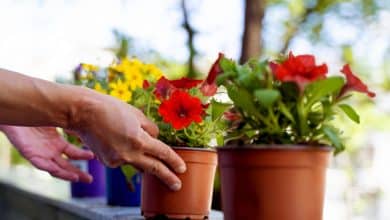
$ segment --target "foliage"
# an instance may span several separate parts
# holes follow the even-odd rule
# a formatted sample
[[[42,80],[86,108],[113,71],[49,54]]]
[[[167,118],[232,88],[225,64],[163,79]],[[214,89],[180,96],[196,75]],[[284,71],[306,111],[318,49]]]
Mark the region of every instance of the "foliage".
[[[222,133],[219,120],[224,112],[219,110],[222,106],[212,100],[211,96],[216,92],[208,93],[204,92],[206,83],[201,80],[187,78],[183,78],[175,80],[170,80],[166,78],[158,67],[152,64],[146,64],[137,59],[125,57],[113,63],[108,68],[102,68],[89,64],[80,64],[75,71],[80,77],[76,83],[93,89],[99,92],[113,96],[138,108],[148,117],[158,125],[160,131],[159,135],[159,139],[172,146],[208,147],[213,137]]]
[[[119,99],[140,109],[144,114],[158,125],[159,129],[159,139],[171,146],[208,147],[213,137],[222,135],[222,123],[219,122],[224,110],[220,110],[221,106],[210,98],[215,93],[203,92],[204,88],[207,83],[202,81],[188,78],[183,78],[176,80],[168,80],[163,74],[162,70],[153,64],[147,64],[135,58],[123,57],[121,51],[125,51],[128,47],[121,45],[117,55],[117,60],[107,67],[100,67],[90,64],[81,63],[74,71],[75,84],[87,87],[104,94],[110,95]],[[129,186],[132,186],[131,179],[136,171],[132,166],[122,166],[122,170],[128,182]],[[69,135],[68,138],[75,138]]]
[[[359,123],[359,116],[351,106],[345,104],[345,100],[349,98],[351,90],[365,93],[371,97],[375,96],[352,72],[347,64],[341,70],[346,79],[340,76],[326,76],[328,70],[326,64],[316,65],[314,55],[304,55],[294,56],[291,52],[287,57],[283,56],[273,62],[252,60],[243,65],[239,65],[234,61],[224,58],[220,60],[219,65],[221,69],[217,78],[217,83],[224,86],[232,102],[227,118],[229,126],[225,140],[228,144],[233,141],[243,144],[283,144],[332,145],[337,153],[344,150],[344,145],[340,136],[341,132],[333,124],[333,118],[342,111],[352,120]]]

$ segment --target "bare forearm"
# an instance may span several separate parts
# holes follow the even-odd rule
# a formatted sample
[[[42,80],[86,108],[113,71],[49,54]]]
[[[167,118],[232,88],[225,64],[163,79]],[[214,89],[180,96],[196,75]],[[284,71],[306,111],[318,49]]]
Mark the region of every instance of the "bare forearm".
[[[2,69],[0,69],[0,124],[27,126],[54,126],[66,128],[68,127],[71,119],[72,112],[77,111],[76,106],[79,96],[86,92],[85,89],[73,86],[58,84],[26,76],[13,72]]]

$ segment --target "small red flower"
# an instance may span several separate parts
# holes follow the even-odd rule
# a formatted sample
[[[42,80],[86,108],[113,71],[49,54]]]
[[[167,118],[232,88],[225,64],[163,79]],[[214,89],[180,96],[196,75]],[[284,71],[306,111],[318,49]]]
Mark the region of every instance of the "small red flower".
[[[228,111],[224,112],[224,118],[225,116],[226,120],[231,121],[236,121],[240,119],[241,119],[241,117],[239,113],[232,111]]]
[[[307,83],[320,79],[324,79],[328,71],[327,64],[317,65],[315,63],[315,57],[312,55],[301,55],[295,56],[290,52],[287,60],[279,64],[271,61],[270,66],[274,75],[279,81],[286,82],[295,82],[299,87],[302,90]]]
[[[190,89],[197,86],[198,85],[202,82],[202,80],[198,80],[192,79],[185,77],[182,78],[177,80],[170,80],[169,82],[174,86],[177,88],[184,89]]]
[[[151,86],[149,82],[150,81],[144,80],[143,83],[143,89],[147,89]]]
[[[340,97],[349,91],[355,91],[363,93],[365,93],[370,97],[375,97],[376,94],[373,92],[369,91],[367,85],[364,84],[352,71],[349,65],[348,64],[344,65],[341,71],[346,77],[347,82],[346,83],[343,87],[340,93]]]
[[[222,70],[219,63],[223,59],[224,55],[225,54],[219,53],[218,59],[215,61],[210,70],[206,79],[203,83],[200,89],[204,96],[213,96],[216,92],[217,90],[216,79],[219,74],[222,73]]]
[[[158,80],[156,84],[156,88],[154,92],[155,96],[160,100],[163,100],[169,97],[171,93],[175,90],[175,88],[170,82],[170,81],[163,76]]]
[[[194,97],[183,91],[177,90],[172,93],[169,99],[163,101],[160,106],[158,110],[159,114],[163,117],[164,122],[171,124],[176,130],[179,130],[187,127],[193,122],[199,123],[202,122],[202,116],[204,111],[202,105],[201,101],[198,97]]]

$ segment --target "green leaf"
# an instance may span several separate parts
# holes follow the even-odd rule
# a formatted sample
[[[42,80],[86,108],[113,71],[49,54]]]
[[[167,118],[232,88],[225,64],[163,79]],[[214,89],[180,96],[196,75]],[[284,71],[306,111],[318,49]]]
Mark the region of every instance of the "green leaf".
[[[258,87],[259,86],[259,82],[258,79],[254,73],[247,73],[249,74],[245,74],[239,75],[238,80],[238,81],[240,84],[241,85],[251,91],[252,91]]]
[[[137,171],[133,166],[129,165],[124,165],[120,167],[122,168],[121,169],[126,178],[127,182],[130,183],[131,183],[131,180],[133,176],[137,173]]]
[[[360,122],[360,118],[359,116],[354,109],[350,106],[346,104],[340,104],[339,106],[350,119],[355,122],[359,124]]]
[[[335,149],[335,154],[337,154],[341,152],[345,149],[345,147],[341,140],[339,136],[339,132],[334,128],[330,126],[324,125],[323,127],[323,131],[325,135],[330,141]]]
[[[279,108],[282,113],[291,121],[294,123],[295,123],[295,120],[293,116],[290,111],[283,102],[279,102]]]
[[[216,82],[218,86],[221,85],[223,85],[227,79],[229,79],[231,77],[235,77],[237,73],[233,71],[228,71],[224,72],[218,75],[216,79]]]
[[[246,75],[250,74],[251,73],[251,69],[249,65],[247,64],[243,65],[238,65],[237,68],[236,67],[239,76]]]
[[[261,62],[256,59],[251,59],[248,61],[248,65],[252,68],[252,74],[259,80],[264,80],[265,78],[264,74],[266,70],[267,65],[268,67],[268,62],[266,61],[261,61]]]
[[[250,115],[258,116],[260,114],[259,113],[254,103],[254,97],[247,90],[243,88],[239,88],[233,85],[229,85],[226,87],[228,95],[233,102],[235,106],[237,106]]]
[[[307,85],[304,92],[305,94],[308,98],[308,107],[309,107],[316,102],[319,101],[326,96],[329,95],[333,94],[337,92],[341,89],[344,84],[344,79],[341,77],[335,76],[337,77],[330,77],[326,79],[313,82],[313,83]]]
[[[132,179],[135,174],[136,176],[137,171],[133,166],[129,165],[124,165],[120,167],[123,173],[126,178],[127,187],[128,187],[131,192],[135,192],[135,185],[133,183]]]
[[[223,72],[234,71],[235,71],[235,66],[236,66],[235,62],[231,60],[224,57],[224,58],[221,59],[220,64],[221,69],[222,67]]]
[[[263,106],[267,108],[273,105],[280,97],[280,92],[276,90],[272,89],[258,89],[260,90],[256,90],[255,93],[254,92],[256,98]]]
[[[211,116],[212,114],[212,119],[213,121],[219,119],[226,110],[227,109],[233,105],[230,104],[217,102],[217,101],[213,99],[211,102],[211,107],[212,111]]]
[[[219,146],[223,146],[224,144],[224,135],[222,134],[218,134],[216,137],[217,145]]]

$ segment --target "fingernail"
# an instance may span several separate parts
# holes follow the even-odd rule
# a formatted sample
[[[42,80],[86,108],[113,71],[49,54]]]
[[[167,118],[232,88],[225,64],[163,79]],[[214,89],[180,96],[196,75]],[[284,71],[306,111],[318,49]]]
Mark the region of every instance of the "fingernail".
[[[170,186],[171,190],[176,191],[180,190],[181,188],[181,183],[176,183]]]
[[[179,166],[176,171],[178,172],[176,173],[184,173],[186,170],[186,166],[184,165],[180,166]]]

